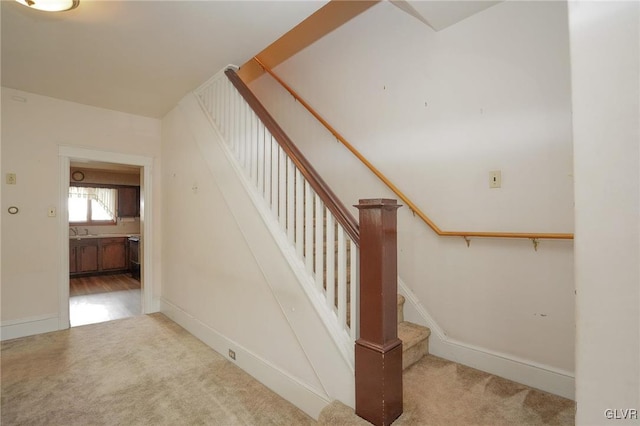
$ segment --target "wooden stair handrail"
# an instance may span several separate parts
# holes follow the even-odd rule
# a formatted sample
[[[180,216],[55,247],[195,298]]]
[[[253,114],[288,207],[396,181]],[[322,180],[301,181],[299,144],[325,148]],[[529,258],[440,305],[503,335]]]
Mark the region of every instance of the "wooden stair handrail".
[[[338,140],[372,172],[392,191],[404,202],[407,207],[433,230],[438,236],[452,237],[454,236],[466,238],[470,237],[493,238],[512,238],[541,239],[574,239],[573,233],[527,233],[505,232],[484,232],[462,231],[443,231],[423,212],[396,186],[372,164],[318,113],[289,86],[270,69],[266,66],[256,57],[252,58],[286,90]]]
[[[262,122],[296,166],[340,224],[341,224],[352,241],[359,246],[359,226],[357,221],[308,161],[273,118],[262,104],[241,79],[233,68],[229,68],[224,72],[231,82]]]

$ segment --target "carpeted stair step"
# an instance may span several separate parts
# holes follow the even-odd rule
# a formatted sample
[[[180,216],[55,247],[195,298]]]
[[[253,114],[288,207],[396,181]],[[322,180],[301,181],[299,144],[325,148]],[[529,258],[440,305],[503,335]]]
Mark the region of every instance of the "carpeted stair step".
[[[401,294],[397,294],[397,310],[398,336],[403,343],[403,371],[414,364],[428,353],[428,339],[430,335],[430,329],[404,320],[404,307],[405,299]]]
[[[397,294],[397,310],[398,336],[403,343],[403,370],[411,366],[428,353],[428,339],[430,335],[430,329],[410,322],[404,321],[404,307],[405,299],[401,294]]]
[[[404,316],[403,312],[405,300],[404,296],[398,293],[397,298],[397,323],[399,324],[403,322],[404,320]]]
[[[405,321],[398,324],[398,336],[403,343],[402,351],[403,351],[402,359],[403,371],[421,359],[425,355],[428,353],[428,339],[431,332],[429,328]]]

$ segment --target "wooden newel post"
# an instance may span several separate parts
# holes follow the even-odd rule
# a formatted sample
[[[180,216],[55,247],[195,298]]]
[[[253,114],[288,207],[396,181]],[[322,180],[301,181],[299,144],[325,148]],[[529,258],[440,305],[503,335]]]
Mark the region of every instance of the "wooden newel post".
[[[355,345],[355,372],[356,414],[377,426],[390,424],[403,413],[402,362],[402,343],[397,336],[397,210],[400,206],[395,199],[364,199],[356,206],[359,210],[360,248],[360,336]]]

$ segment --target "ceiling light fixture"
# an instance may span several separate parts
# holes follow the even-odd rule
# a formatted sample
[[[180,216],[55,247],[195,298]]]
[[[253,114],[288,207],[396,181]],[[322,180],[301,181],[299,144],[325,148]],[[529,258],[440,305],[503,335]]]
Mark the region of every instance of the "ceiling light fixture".
[[[15,0],[19,3],[33,9],[50,12],[54,12],[65,11],[70,10],[76,8],[79,4],[79,0]]]

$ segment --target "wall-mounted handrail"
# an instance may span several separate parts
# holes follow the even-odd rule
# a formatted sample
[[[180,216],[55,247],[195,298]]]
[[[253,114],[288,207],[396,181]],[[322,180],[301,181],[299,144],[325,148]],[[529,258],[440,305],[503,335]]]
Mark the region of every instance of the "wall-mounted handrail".
[[[359,229],[358,222],[320,176],[269,113],[232,68],[228,68],[225,72],[228,78],[240,94],[251,107],[269,131],[296,166],[340,224],[344,227],[345,231],[356,245],[359,245]]]
[[[535,240],[540,239],[562,239],[569,240],[574,238],[573,233],[528,233],[506,232],[485,232],[463,231],[443,231],[423,212],[396,186],[372,164],[317,112],[289,86],[270,69],[266,66],[256,57],[253,59],[286,90],[339,141],[372,172],[392,191],[402,200],[408,208],[432,229],[438,236],[453,237],[453,236],[466,238],[470,237],[491,238],[522,238]]]

